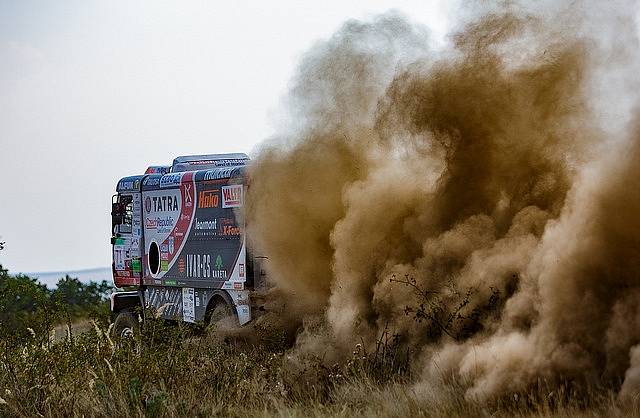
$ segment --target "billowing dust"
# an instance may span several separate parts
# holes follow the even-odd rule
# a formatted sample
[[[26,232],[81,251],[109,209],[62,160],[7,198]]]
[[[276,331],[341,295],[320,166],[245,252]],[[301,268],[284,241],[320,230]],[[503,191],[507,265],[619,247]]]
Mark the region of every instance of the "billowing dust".
[[[349,21],[329,39],[314,46],[303,58],[287,99],[290,116],[277,137],[263,144],[251,168],[251,183],[247,197],[249,234],[257,251],[269,256],[269,276],[286,306],[286,322],[300,327],[294,351],[319,353],[330,361],[348,356],[357,342],[372,345],[385,330],[396,334],[415,354],[420,382],[433,385],[451,376],[466,384],[468,396],[485,398],[525,389],[541,381],[616,382],[622,396],[638,392],[640,385],[640,187],[640,118],[638,112],[638,50],[635,2],[539,2],[535,9],[514,2],[464,11],[446,46],[434,49],[427,30],[392,12],[367,22]]]

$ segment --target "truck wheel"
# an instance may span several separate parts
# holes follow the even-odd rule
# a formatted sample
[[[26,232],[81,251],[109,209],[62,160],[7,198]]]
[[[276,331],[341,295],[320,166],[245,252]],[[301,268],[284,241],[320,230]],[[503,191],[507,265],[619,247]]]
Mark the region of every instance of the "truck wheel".
[[[114,321],[113,332],[114,337],[121,339],[128,338],[132,338],[138,331],[139,326],[137,318],[133,313],[125,311],[119,313]]]
[[[219,326],[228,326],[233,328],[238,326],[238,321],[233,308],[226,301],[221,298],[216,298],[209,303],[211,304],[208,315],[208,328],[215,328]]]

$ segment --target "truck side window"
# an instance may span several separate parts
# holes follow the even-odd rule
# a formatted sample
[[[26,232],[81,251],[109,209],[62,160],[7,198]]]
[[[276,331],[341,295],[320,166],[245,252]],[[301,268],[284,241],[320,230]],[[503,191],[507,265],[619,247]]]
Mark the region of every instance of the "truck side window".
[[[123,233],[132,233],[133,208],[133,200],[131,196],[119,196],[119,203],[121,204],[122,212],[122,223],[118,227],[118,232]]]

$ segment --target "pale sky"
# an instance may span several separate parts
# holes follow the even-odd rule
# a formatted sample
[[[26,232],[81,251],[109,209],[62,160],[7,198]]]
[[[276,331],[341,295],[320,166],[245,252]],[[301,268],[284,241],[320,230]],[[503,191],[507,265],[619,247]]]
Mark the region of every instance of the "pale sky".
[[[346,19],[367,19],[393,8],[412,20],[430,27],[436,40],[445,34],[453,8],[448,1],[358,1],[328,0],[307,2],[297,1],[54,1],[0,0],[0,241],[6,241],[5,249],[0,252],[0,263],[12,272],[59,271],[110,266],[110,204],[117,180],[126,175],[140,174],[151,164],[168,164],[178,155],[227,152],[250,152],[256,145],[274,133],[279,106],[301,55],[318,40],[327,39]]]

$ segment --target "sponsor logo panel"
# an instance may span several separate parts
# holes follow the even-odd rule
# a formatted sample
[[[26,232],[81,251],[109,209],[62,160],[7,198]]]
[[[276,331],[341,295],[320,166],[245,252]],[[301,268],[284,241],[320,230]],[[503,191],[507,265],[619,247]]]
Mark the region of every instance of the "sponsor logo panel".
[[[167,174],[163,176],[160,180],[160,187],[162,188],[180,185],[183,173],[175,173],[171,174]]]
[[[234,185],[230,186],[222,186],[222,208],[230,208],[241,207],[243,204],[243,185]]]
[[[185,267],[185,278],[206,279],[227,279],[227,272],[224,268],[222,258],[219,254],[215,258],[210,254],[186,254],[180,257],[182,260],[178,262],[179,270],[182,263]]]
[[[155,230],[159,233],[167,233],[172,230],[175,223],[175,219],[170,216],[166,217],[147,218],[145,224],[146,229],[151,230]]]
[[[140,180],[138,179],[124,179],[126,180],[121,180],[118,185],[118,190],[123,191],[127,191],[136,190],[138,189],[140,184]]]
[[[235,167],[233,168],[228,168],[212,170],[207,171],[204,176],[204,181],[215,180],[221,179],[228,178],[230,177],[232,172]]]
[[[146,177],[143,181],[143,185],[148,187],[152,187],[157,186],[160,184],[160,178],[158,177]]]
[[[193,204],[193,187],[192,183],[188,182],[190,183],[185,183],[182,185],[183,195],[184,206],[188,208],[191,208]]]
[[[198,194],[198,208],[200,209],[219,208],[219,189],[213,190],[201,190]]]

